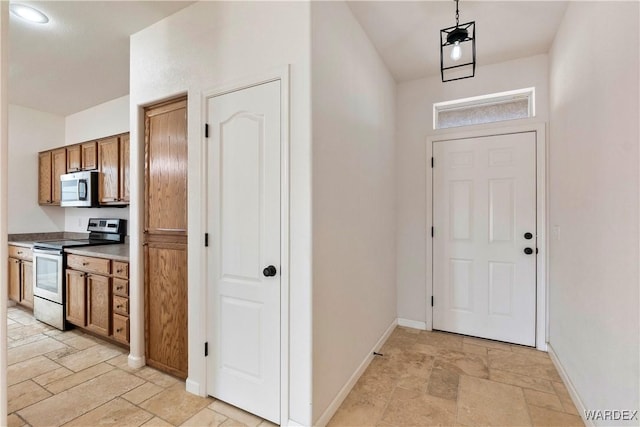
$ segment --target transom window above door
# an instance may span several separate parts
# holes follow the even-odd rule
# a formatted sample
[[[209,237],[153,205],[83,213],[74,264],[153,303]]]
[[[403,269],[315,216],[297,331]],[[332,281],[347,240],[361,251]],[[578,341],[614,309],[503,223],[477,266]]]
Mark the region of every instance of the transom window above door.
[[[535,87],[517,90],[449,101],[434,103],[433,110],[433,129],[441,129],[489,123],[535,117]]]

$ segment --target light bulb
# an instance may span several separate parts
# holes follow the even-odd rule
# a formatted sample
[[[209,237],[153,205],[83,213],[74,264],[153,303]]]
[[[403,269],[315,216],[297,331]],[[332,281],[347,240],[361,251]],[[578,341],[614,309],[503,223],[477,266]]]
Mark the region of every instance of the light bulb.
[[[450,54],[450,58],[454,61],[459,61],[462,56],[462,49],[461,49],[459,41],[456,41],[453,48],[452,49]]]

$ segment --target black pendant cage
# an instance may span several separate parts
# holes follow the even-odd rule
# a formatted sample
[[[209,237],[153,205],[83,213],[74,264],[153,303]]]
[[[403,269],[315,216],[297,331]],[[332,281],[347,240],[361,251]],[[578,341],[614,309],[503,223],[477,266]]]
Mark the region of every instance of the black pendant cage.
[[[442,82],[446,82],[451,81],[474,77],[476,65],[476,53],[475,20],[467,23],[454,26],[440,30],[440,52],[441,72]],[[467,57],[462,63],[458,63],[450,59],[444,52],[450,49],[447,47],[453,46],[457,41],[464,51],[468,51],[470,46],[471,53],[470,58]]]

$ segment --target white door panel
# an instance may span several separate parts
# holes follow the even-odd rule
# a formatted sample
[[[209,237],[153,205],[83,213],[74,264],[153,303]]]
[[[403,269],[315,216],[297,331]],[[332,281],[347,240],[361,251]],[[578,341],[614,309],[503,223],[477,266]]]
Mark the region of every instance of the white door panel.
[[[210,130],[208,153],[208,227],[211,233],[209,254],[210,324],[211,338],[208,365],[208,391],[210,395],[277,423],[280,411],[280,275],[266,277],[263,271],[269,264],[280,270],[280,149],[281,145],[280,82],[276,81],[210,98],[207,105]]]
[[[435,234],[433,240],[433,327],[436,329],[533,346],[535,342],[536,276],[536,161],[535,132],[513,134],[434,142],[433,149],[435,165],[433,171],[433,222]],[[524,237],[527,231],[533,236],[529,241]],[[524,252],[527,247],[532,249],[532,255]]]

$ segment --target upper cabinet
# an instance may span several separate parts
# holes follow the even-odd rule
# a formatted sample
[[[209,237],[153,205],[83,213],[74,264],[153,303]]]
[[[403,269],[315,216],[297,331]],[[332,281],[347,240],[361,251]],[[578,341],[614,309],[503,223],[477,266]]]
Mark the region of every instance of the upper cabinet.
[[[127,204],[129,200],[128,189],[128,166],[129,136],[128,134],[108,138],[98,141],[98,158],[100,175],[99,186],[99,200],[100,204]],[[126,150],[127,156],[123,155]],[[125,181],[126,183],[126,195],[125,192]],[[126,166],[124,159],[126,156]],[[127,173],[125,175],[125,165]]]
[[[97,141],[91,141],[81,144],[80,143],[81,151],[81,158],[82,164],[81,168],[85,171],[96,170],[98,169]]]
[[[53,150],[39,153],[38,202],[42,205],[60,205],[61,193],[60,175],[66,173],[67,160],[65,147]]]
[[[96,141],[90,141],[39,153],[39,184],[38,201],[40,205],[60,205],[61,193],[60,175],[80,171],[99,170],[99,204],[104,205],[129,205],[129,133],[106,138]]]
[[[79,145],[73,145],[75,146],[70,146],[66,148],[66,156],[67,166],[66,168],[68,173],[76,172],[81,170],[81,151]]]

